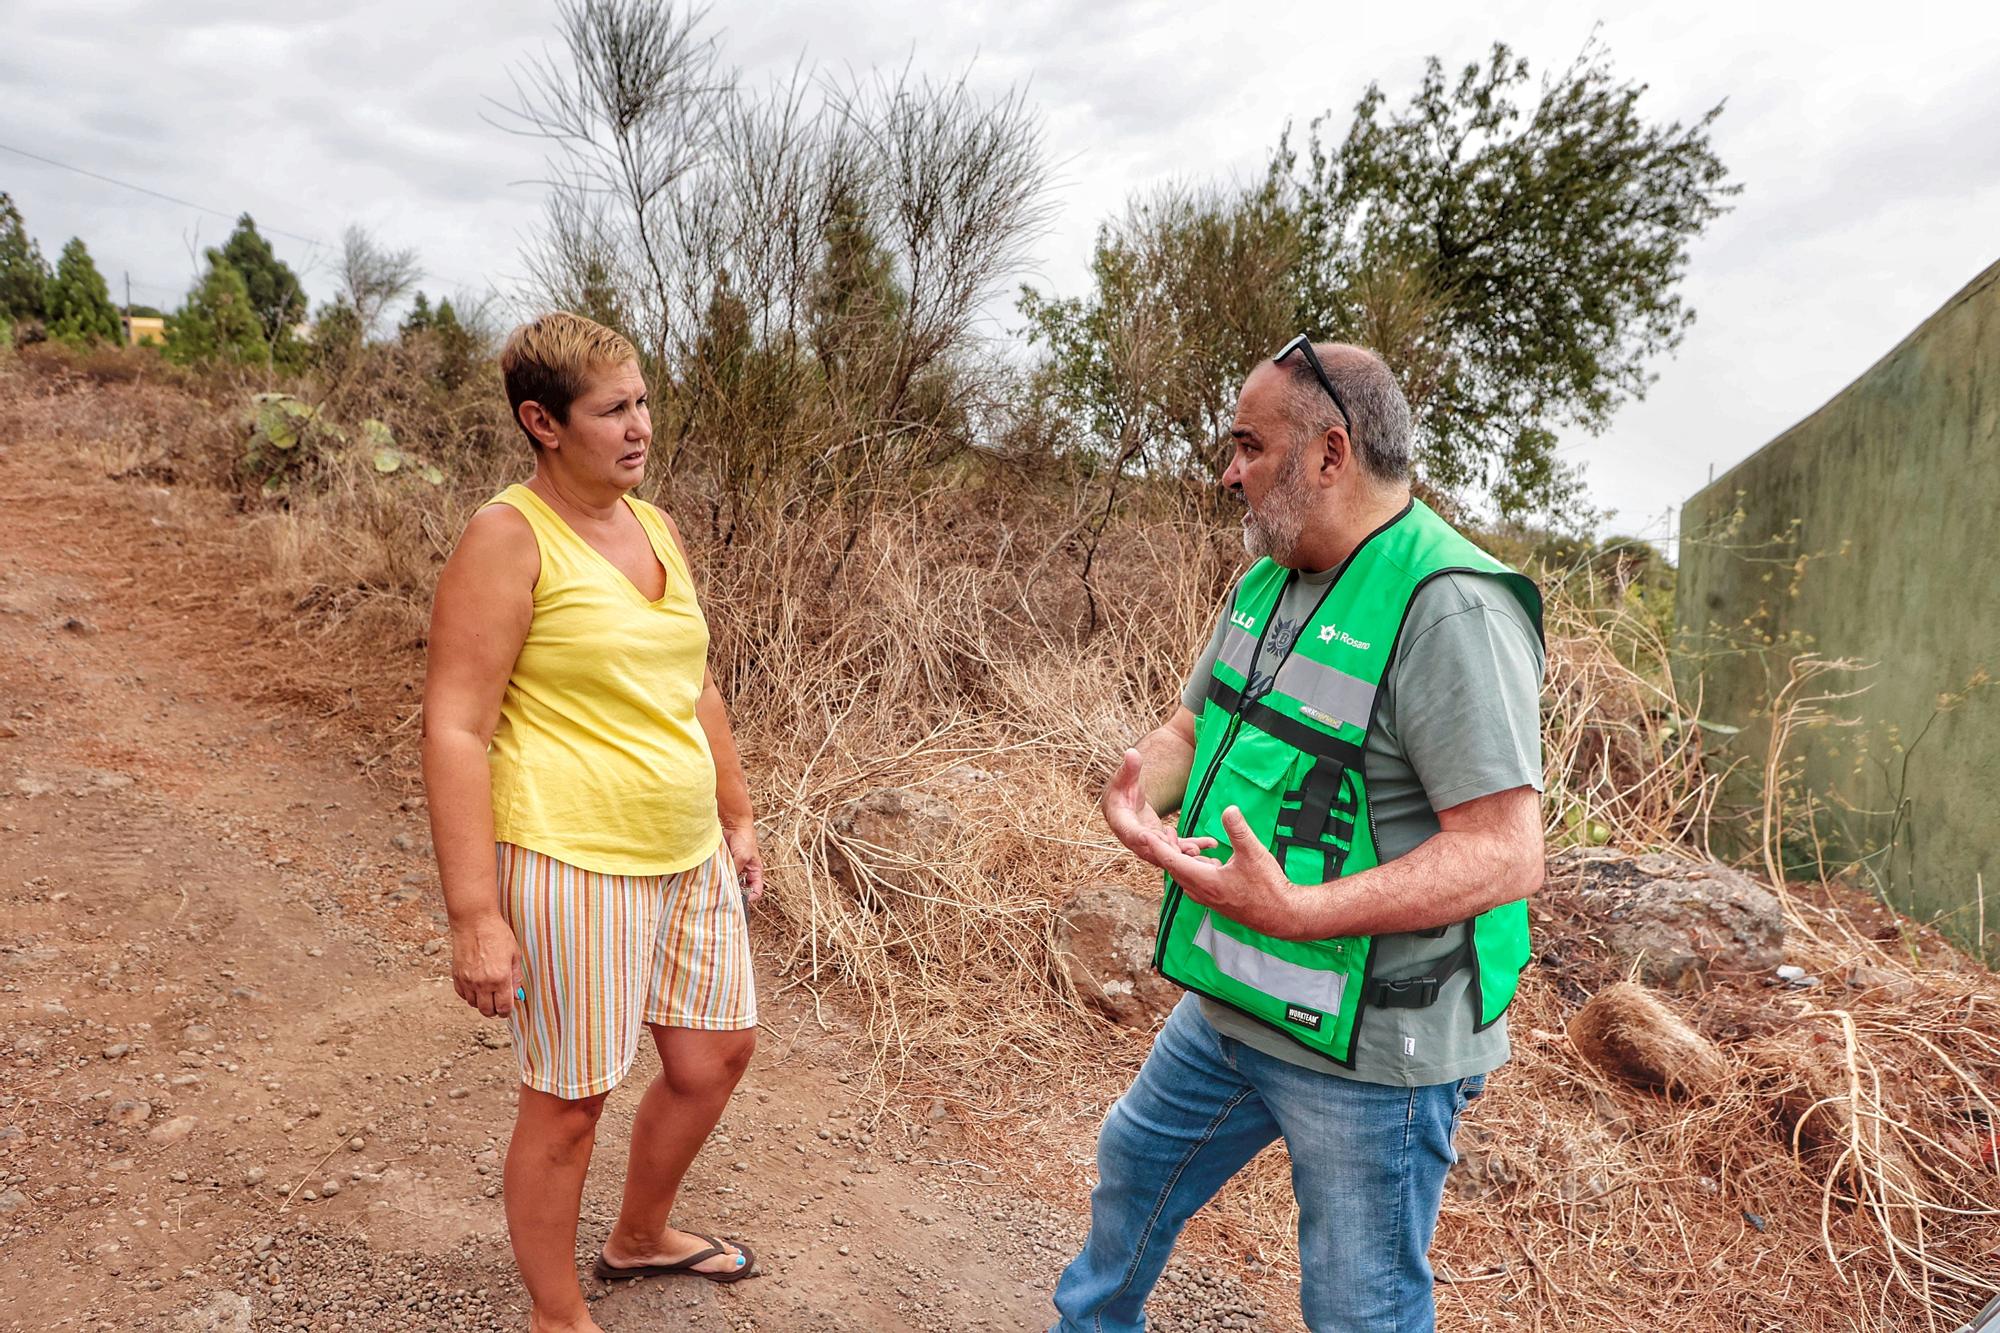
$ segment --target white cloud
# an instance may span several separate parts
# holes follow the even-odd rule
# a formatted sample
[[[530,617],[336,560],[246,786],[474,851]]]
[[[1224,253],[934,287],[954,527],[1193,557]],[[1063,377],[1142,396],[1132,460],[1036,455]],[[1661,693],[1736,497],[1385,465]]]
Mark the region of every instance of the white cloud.
[[[1690,119],[1727,96],[1715,143],[1746,192],[1695,250],[1685,292],[1700,318],[1646,400],[1623,409],[1605,437],[1566,442],[1619,526],[1659,530],[1662,512],[1836,392],[2000,252],[2000,82],[1990,78],[2000,16],[1990,5],[1831,6],[1803,1],[1699,7],[1648,0],[1601,22],[1621,74],[1649,83],[1649,114]],[[488,98],[509,98],[508,69],[554,44],[553,9],[541,0],[508,0],[474,7],[428,0],[273,7],[264,1],[15,0],[0,61],[0,141],[220,209],[214,218],[0,152],[0,188],[12,191],[47,254],[81,234],[115,286],[129,269],[136,299],[171,305],[189,280],[192,245],[220,242],[236,213],[331,244],[351,220],[423,254],[433,290],[510,280],[538,208],[539,146],[483,121]],[[1260,171],[1281,127],[1332,110],[1337,124],[1371,79],[1397,100],[1417,83],[1426,54],[1460,65],[1503,38],[1542,69],[1570,60],[1598,23],[1589,5],[1509,0],[1474,6],[1246,7],[1232,2],[856,0],[778,6],[735,1],[712,10],[729,58],[755,83],[786,76],[803,55],[836,78],[902,67],[995,89],[1024,83],[1045,118],[1059,179],[1057,221],[1026,276],[1062,291],[1083,283],[1094,229],[1132,194],[1172,181],[1247,179]],[[309,247],[280,238],[278,247],[323,298],[330,276]]]

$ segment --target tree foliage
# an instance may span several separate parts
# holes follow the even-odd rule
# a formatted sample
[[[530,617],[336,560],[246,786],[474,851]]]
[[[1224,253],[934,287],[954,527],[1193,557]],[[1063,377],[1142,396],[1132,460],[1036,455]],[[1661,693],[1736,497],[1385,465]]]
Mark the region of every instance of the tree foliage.
[[[1215,463],[1217,440],[1227,429],[1238,384],[1247,369],[1290,337],[1295,322],[1292,275],[1300,254],[1297,218],[1274,184],[1252,191],[1170,189],[1130,206],[1124,217],[1099,229],[1093,258],[1088,296],[1056,299],[1024,287],[1020,302],[1030,342],[1047,350],[1042,387],[1085,442],[1110,452],[1119,467],[1131,460],[1185,475],[1206,475]]]
[[[697,456],[721,477],[728,504],[792,482],[863,497],[868,473],[923,464],[964,446],[971,417],[997,398],[975,328],[983,303],[1041,225],[1047,176],[1039,125],[1018,92],[987,98],[963,82],[934,83],[907,73],[845,83],[801,77],[764,95],[741,90],[697,12],[644,0],[564,0],[558,20],[567,54],[525,68],[508,126],[549,143],[547,213],[527,263],[546,299],[613,325],[633,338],[655,390],[654,420],[669,463]]]
[[[1692,244],[1735,192],[1709,140],[1719,104],[1688,125],[1649,120],[1640,106],[1645,86],[1616,78],[1606,51],[1594,43],[1566,70],[1534,87],[1528,63],[1501,45],[1453,77],[1433,58],[1412,101],[1398,110],[1371,84],[1337,139],[1324,115],[1313,122],[1302,152],[1282,137],[1264,183],[1215,197],[1201,210],[1146,206],[1100,236],[1090,296],[1061,303],[1031,292],[1024,303],[1032,336],[1048,348],[1047,374],[1075,402],[1097,448],[1119,451],[1119,404],[1152,392],[1128,377],[1188,368],[1182,358],[1121,355],[1117,338],[1191,327],[1186,285],[1130,281],[1135,256],[1201,253],[1218,263],[1217,236],[1242,236],[1261,246],[1256,259],[1236,258],[1236,285],[1205,297],[1209,328],[1193,327],[1209,386],[1194,396],[1225,403],[1253,364],[1297,330],[1376,347],[1400,376],[1416,414],[1419,479],[1444,496],[1485,500],[1503,517],[1539,512],[1587,522],[1578,477],[1554,453],[1558,429],[1604,430],[1617,406],[1646,392],[1655,359],[1675,348],[1694,316],[1678,291]],[[1277,302],[1290,317],[1261,325],[1255,346],[1221,326]]]
[[[0,320],[39,319],[46,318],[46,296],[51,274],[38,245],[27,233],[22,216],[10,195],[0,191]]]
[[[425,365],[428,375],[446,390],[454,390],[473,377],[479,361],[486,351],[486,340],[479,330],[469,327],[460,318],[450,298],[442,298],[434,309],[426,293],[419,290],[400,329],[400,340],[407,345],[423,347],[431,353]]]
[[[256,313],[266,343],[280,362],[295,360],[297,343],[293,330],[306,317],[307,297],[295,272],[277,256],[266,238],[258,230],[251,215],[243,213],[221,250],[223,257],[243,277],[251,307]]]
[[[1616,79],[1606,50],[1595,44],[1533,96],[1529,63],[1497,43],[1484,63],[1467,64],[1453,80],[1434,58],[1412,103],[1392,114],[1378,86],[1369,86],[1337,146],[1322,139],[1323,119],[1314,123],[1297,183],[1306,248],[1301,274],[1301,314],[1310,325],[1345,335],[1365,329],[1365,286],[1384,270],[1406,276],[1427,306],[1427,392],[1421,407],[1426,476],[1447,490],[1488,488],[1503,513],[1564,501],[1571,487],[1554,455],[1555,431],[1566,426],[1601,432],[1619,403],[1644,396],[1654,359],[1677,346],[1694,315],[1678,292],[1691,245],[1736,191],[1709,140],[1721,103],[1690,124],[1650,122],[1639,108],[1645,85]],[[1276,169],[1295,165],[1282,147]]]
[[[171,360],[184,364],[220,362],[247,365],[265,365],[271,360],[270,347],[264,336],[264,325],[250,295],[246,280],[219,248],[210,247],[206,252],[207,268],[178,311],[167,319],[165,355]]]
[[[61,251],[53,278],[47,286],[46,315],[51,337],[76,345],[123,341],[123,325],[105,282],[81,238],[72,238]]]

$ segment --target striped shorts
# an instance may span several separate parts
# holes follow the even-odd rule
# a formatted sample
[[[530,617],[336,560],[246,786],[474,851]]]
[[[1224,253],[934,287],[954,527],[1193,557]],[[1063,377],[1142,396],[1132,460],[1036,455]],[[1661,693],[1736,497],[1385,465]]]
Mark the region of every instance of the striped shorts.
[[[702,864],[675,874],[659,876],[610,875],[584,870],[504,841],[497,845],[499,900],[518,942],[526,1000],[516,999],[510,1021],[521,1081],[532,1089],[570,1100],[605,1093],[623,1080],[637,1055],[641,1024],[720,1031],[754,1028],[756,1009],[746,917],[726,843]]]

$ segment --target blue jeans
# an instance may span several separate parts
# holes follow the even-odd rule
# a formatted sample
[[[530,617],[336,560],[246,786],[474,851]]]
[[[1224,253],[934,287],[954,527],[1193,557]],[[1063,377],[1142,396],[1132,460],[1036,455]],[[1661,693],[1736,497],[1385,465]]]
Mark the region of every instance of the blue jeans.
[[[1436,1324],[1428,1258],[1459,1115],[1483,1088],[1484,1075],[1415,1088],[1383,1086],[1305,1069],[1220,1035],[1203,1019],[1192,995],[1173,1010],[1137,1078],[1107,1114],[1098,1143],[1099,1183],[1093,1192],[1091,1226],[1084,1249],[1062,1274],[1053,1297],[1059,1318],[1050,1333],[1136,1333],[1144,1328],[1143,1305],[1186,1221],[1258,1152],[1282,1134],[1290,1154],[1298,1208],[1304,1324],[1315,1333],[1432,1333]]]

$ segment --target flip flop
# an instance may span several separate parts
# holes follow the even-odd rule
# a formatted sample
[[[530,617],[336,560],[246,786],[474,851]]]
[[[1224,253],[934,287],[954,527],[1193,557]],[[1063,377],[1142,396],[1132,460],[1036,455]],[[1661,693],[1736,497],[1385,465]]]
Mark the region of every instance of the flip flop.
[[[713,1271],[699,1269],[694,1266],[730,1251],[718,1238],[694,1231],[693,1234],[709,1243],[709,1247],[675,1263],[622,1266],[611,1264],[601,1251],[593,1267],[593,1273],[598,1279],[608,1282],[624,1281],[648,1277],[679,1275],[695,1276],[719,1283],[733,1283],[751,1276],[756,1257],[748,1245],[732,1238],[727,1242],[742,1254],[742,1263],[732,1270]]]

